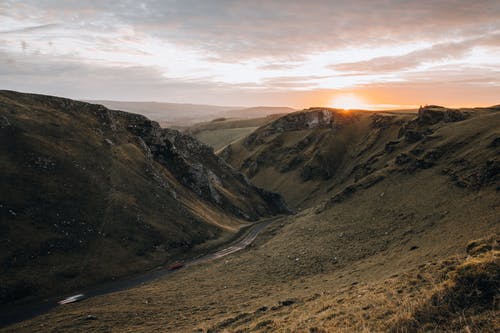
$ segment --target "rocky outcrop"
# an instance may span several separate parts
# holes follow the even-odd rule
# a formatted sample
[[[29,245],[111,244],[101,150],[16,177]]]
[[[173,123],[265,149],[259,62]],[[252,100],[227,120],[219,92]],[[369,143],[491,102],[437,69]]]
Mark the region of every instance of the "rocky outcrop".
[[[354,111],[350,112],[316,108],[305,110],[284,116],[270,124],[260,127],[245,139],[234,143],[219,154],[230,163],[243,172],[254,182],[283,194],[289,203],[295,207],[301,207],[315,201],[318,196],[337,191],[350,182],[359,183],[376,174],[387,174],[400,173],[406,175],[420,173],[445,173],[459,186],[471,188],[495,187],[498,183],[498,150],[500,139],[495,126],[498,122],[498,110],[493,108],[453,109],[430,105],[422,108],[418,113],[385,111],[377,112]],[[462,155],[468,165],[454,165],[453,160]]]
[[[421,107],[418,112],[417,117],[413,120],[403,125],[399,133],[399,137],[403,137],[409,143],[414,143],[420,141],[434,132],[434,127],[440,123],[447,123],[463,121],[469,117],[469,114],[456,109],[451,109],[439,106],[429,105],[430,106]]]
[[[305,129],[312,128],[328,128],[333,126],[334,120],[333,114],[331,110],[327,109],[310,109],[303,112],[296,112],[281,118],[271,124],[272,128],[279,132],[284,131],[289,131]]]
[[[180,257],[193,254],[197,245],[210,241],[212,245],[220,242],[248,221],[290,212],[280,195],[257,188],[243,175],[213,153],[212,149],[191,137],[170,129],[162,129],[158,124],[140,115],[107,109],[103,106],[49,96],[0,91],[0,164],[3,168],[0,192],[0,303],[27,296],[40,296],[138,272]]]
[[[266,142],[266,139],[274,135],[285,132],[312,129],[330,129],[334,130],[339,128],[348,120],[352,118],[352,117],[334,109],[322,108],[311,108],[309,109],[289,114],[282,117],[263,127],[246,137],[243,144],[248,147],[258,146]]]
[[[161,128],[157,123],[140,116],[119,113],[121,117],[125,117],[129,123],[127,127],[130,131],[141,138],[148,147],[152,154],[154,159],[160,163],[166,168],[184,185],[193,191],[200,197],[229,211],[243,218],[253,220],[257,219],[261,216],[266,216],[290,212],[280,195],[263,192],[249,183],[247,179],[234,169],[221,158],[215,155],[212,148],[187,135],[176,130]],[[228,189],[241,198],[253,199],[257,201],[254,205],[240,204],[240,202],[234,202],[234,197],[227,197]]]
[[[418,112],[418,116],[417,120],[419,124],[424,125],[433,125],[441,121],[446,122],[454,122],[461,121],[467,118],[468,115],[456,109],[450,109],[440,106],[431,105],[420,108]]]
[[[331,159],[328,155],[317,153],[305,163],[301,170],[300,176],[302,181],[306,181],[314,179],[322,180],[326,180],[331,178],[335,173],[337,166],[336,160]]]

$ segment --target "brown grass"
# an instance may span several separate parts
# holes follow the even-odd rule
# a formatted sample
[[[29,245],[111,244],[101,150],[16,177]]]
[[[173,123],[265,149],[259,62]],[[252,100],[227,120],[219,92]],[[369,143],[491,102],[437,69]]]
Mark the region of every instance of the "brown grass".
[[[12,302],[24,298],[41,298],[143,271],[195,253],[206,242],[211,246],[222,243],[246,223],[236,213],[237,208],[246,214],[256,206],[265,205],[265,199],[230,168],[223,168],[221,161],[207,150],[199,154],[193,163],[187,162],[181,167],[179,161],[163,163],[160,158],[150,155],[139,133],[131,129],[146,130],[155,125],[143,117],[118,111],[111,111],[99,106],[55,97],[0,91],[0,166],[1,170],[0,203],[0,304]],[[188,166],[199,162],[216,174],[221,181],[221,187],[229,197],[216,204],[188,187],[176,171],[176,166],[188,172]],[[265,208],[255,214],[249,213],[255,219]],[[236,206],[231,212],[232,200]],[[241,193],[248,195],[242,199]]]
[[[500,233],[498,217],[499,208],[498,193],[493,182],[480,187],[457,186],[457,178],[470,185],[477,180],[482,163],[496,158],[497,150],[488,146],[499,134],[496,113],[484,112],[463,122],[434,125],[432,138],[408,144],[402,137],[394,151],[385,148],[388,140],[397,140],[401,123],[415,116],[394,114],[387,131],[373,129],[372,113],[359,118],[360,123],[335,131],[320,129],[273,134],[250,151],[239,142],[233,151],[235,165],[239,168],[246,158],[263,162],[254,179],[278,189],[303,209],[296,215],[277,220],[247,249],[225,258],[179,271],[166,278],[138,288],[91,299],[56,309],[52,312],[6,329],[11,332],[33,331],[42,325],[44,331],[190,332],[386,332],[391,331],[468,332],[498,328],[496,301],[484,296],[491,290],[498,296],[498,267],[495,246],[485,241],[469,241]],[[338,173],[328,179],[299,180],[300,169],[280,173],[281,163],[290,157],[283,148],[295,145],[309,135],[313,135],[312,146],[300,151],[312,158],[314,152],[331,153],[340,159]],[[416,170],[407,165],[397,165],[394,160],[401,152],[411,155],[414,161],[439,148],[448,149],[432,166]],[[385,178],[368,186],[360,186],[368,176],[381,173]],[[333,200],[348,184],[357,190],[339,200]],[[449,167],[457,174],[455,179],[442,170]],[[339,143],[348,145],[342,156],[342,147],[332,147]],[[319,210],[316,205],[323,200],[329,203]],[[90,314],[98,318],[91,321],[84,320]]]
[[[421,301],[409,312],[399,318],[391,328],[391,332],[425,332],[429,331],[472,332],[497,332],[500,328],[500,322],[498,315],[500,296],[500,262],[498,242],[494,237],[480,242],[476,241],[469,243],[468,249],[480,247],[484,250],[480,252],[472,252],[476,255],[470,257],[447,274],[446,279],[423,296]]]
[[[453,191],[454,187],[446,179],[432,176],[432,169],[412,178],[391,182],[387,179],[318,214],[308,209],[293,217],[287,217],[276,221],[256,241],[255,245],[239,253],[202,265],[190,267],[163,279],[139,288],[92,299],[57,309],[50,313],[12,327],[6,331],[15,332],[31,331],[43,323],[45,331],[97,331],[144,332],[153,331],[186,332],[198,329],[204,331],[307,332],[386,332],[404,318],[411,318],[423,300],[431,296],[453,270],[461,265],[465,257],[465,247],[470,240],[499,229],[495,214],[497,194],[484,191],[480,195],[462,191]],[[97,320],[87,321],[83,318],[90,314],[96,316]],[[385,206],[386,199],[392,202],[391,206]]]

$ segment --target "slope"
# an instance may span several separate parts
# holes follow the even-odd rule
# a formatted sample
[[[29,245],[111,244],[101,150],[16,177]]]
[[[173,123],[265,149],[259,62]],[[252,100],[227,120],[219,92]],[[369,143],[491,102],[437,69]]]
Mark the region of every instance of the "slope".
[[[136,272],[197,251],[202,244],[215,244],[231,236],[249,221],[287,211],[280,196],[255,187],[241,175],[214,154],[211,148],[174,130],[163,129],[143,116],[110,110],[102,106],[47,96],[0,91],[0,155],[1,181],[0,214],[1,218],[0,299],[2,303],[59,292]]]
[[[277,114],[264,117],[248,119],[218,118],[211,121],[197,124],[182,129],[183,132],[196,138],[202,142],[212,147],[216,151],[237,140],[247,136],[259,127],[273,121],[282,116],[282,115]]]
[[[237,109],[229,110],[220,112],[220,116],[232,118],[238,118],[245,119],[258,118],[270,116],[276,114],[284,114],[294,112],[295,110],[291,108],[287,107],[276,107],[260,106],[256,106],[258,107],[253,107]]]
[[[498,318],[498,244],[500,207],[498,197],[500,178],[498,169],[500,108],[451,110],[430,105],[414,115],[383,113],[340,113],[335,110],[310,110],[289,115],[263,127],[225,152],[231,162],[258,161],[253,179],[269,182],[270,188],[279,189],[303,208],[297,215],[284,217],[273,223],[251,248],[228,257],[198,266],[193,266],[170,277],[142,287],[82,302],[11,327],[6,332],[29,331],[41,326],[48,330],[112,330],[142,332],[161,330],[176,332],[194,331],[203,332],[259,332],[280,331],[303,332],[420,332],[431,331],[496,332],[500,328]],[[286,150],[312,135],[311,143],[328,158],[327,152],[334,152],[342,167],[331,168],[331,162],[312,168],[311,178],[300,178],[317,150],[298,147],[294,154],[309,153],[296,169],[279,171],[290,160]],[[270,171],[286,180],[277,187],[265,173]],[[304,194],[308,199],[304,200],[293,193]],[[261,155],[268,149],[276,154]],[[89,313],[96,320],[85,320]]]
[[[454,272],[466,259],[468,241],[500,232],[498,218],[500,209],[495,188],[490,185],[478,191],[457,186],[446,177],[430,167],[412,174],[395,174],[318,212],[313,208],[275,222],[252,248],[229,257],[199,266],[192,266],[169,277],[139,288],[89,300],[57,309],[50,313],[9,328],[7,332],[28,332],[42,325],[48,331],[76,330],[138,332],[158,331],[181,332],[193,331],[206,332],[235,331],[252,332],[286,331],[297,332],[387,332],[393,327],[412,327],[405,322],[417,316],[421,307],[441,284],[450,279],[448,273]],[[454,320],[464,331],[479,332],[495,332],[493,320],[498,312],[489,303],[472,318],[458,310]],[[435,332],[448,331],[442,327],[451,322],[451,318],[441,322],[433,321]],[[89,314],[96,320],[86,320]]]
[[[378,181],[392,172],[412,173],[418,169],[430,168],[439,161],[440,167],[452,176],[472,177],[481,172],[488,174],[490,169],[498,168],[496,139],[498,123],[498,109],[472,109],[454,110],[432,106],[421,109],[419,115],[384,112],[348,112],[331,109],[310,109],[288,115],[260,128],[245,138],[226,147],[220,154],[228,162],[245,173],[255,184],[282,193],[290,204],[296,207],[306,207],[328,198],[348,185],[361,186],[363,182]],[[473,151],[477,148],[484,155],[480,158],[476,158]]]

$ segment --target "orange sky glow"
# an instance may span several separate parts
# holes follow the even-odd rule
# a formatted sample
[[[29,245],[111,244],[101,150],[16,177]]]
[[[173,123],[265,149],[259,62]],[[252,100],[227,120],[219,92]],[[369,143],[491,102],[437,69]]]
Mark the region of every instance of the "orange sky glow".
[[[404,109],[426,104],[437,104],[449,106],[488,106],[500,103],[500,2],[486,0],[400,1],[396,0],[314,1],[187,1],[95,2],[88,1],[64,2],[43,0],[11,1],[0,2],[0,88],[64,96],[79,99],[97,99],[149,101],[240,106],[288,106],[298,108],[314,106],[373,109]]]

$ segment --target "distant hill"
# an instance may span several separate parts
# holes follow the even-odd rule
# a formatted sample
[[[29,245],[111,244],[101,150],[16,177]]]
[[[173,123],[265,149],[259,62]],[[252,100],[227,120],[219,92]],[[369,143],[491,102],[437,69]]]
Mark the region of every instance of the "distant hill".
[[[163,127],[167,127],[171,124],[180,125],[190,124],[203,121],[207,121],[217,117],[222,112],[233,110],[239,107],[227,106],[220,106],[197,104],[169,103],[157,102],[136,102],[100,100],[90,100],[86,102],[97,104],[101,104],[111,109],[126,111],[143,115],[155,121],[162,123]]]
[[[90,103],[101,104],[108,108],[141,114],[155,121],[159,122],[162,127],[183,126],[190,126],[197,123],[206,122],[221,117],[242,119],[266,117],[273,114],[284,113],[288,113],[295,110],[287,107],[268,107],[264,106],[245,108],[234,106],[221,106],[197,104],[168,103],[158,102],[136,102],[120,101],[98,100],[89,100]]]
[[[219,112],[221,116],[225,116],[231,118],[239,118],[244,119],[265,117],[276,114],[284,114],[291,113],[297,110],[287,107],[275,107],[259,106],[255,107],[237,109]]]
[[[233,142],[244,137],[257,129],[257,128],[275,120],[284,115],[285,114],[275,114],[263,117],[246,119],[224,118],[215,119],[209,122],[205,122],[186,127],[182,129],[183,132],[196,138],[206,144],[213,147],[216,151]]]
[[[142,115],[110,110],[102,106],[55,97],[0,90],[0,158],[1,178],[0,201],[0,302],[5,303],[28,297],[40,296],[71,289],[136,272],[201,251],[208,240],[213,246],[232,236],[245,224],[263,217],[287,212],[286,206],[279,195],[255,187],[242,175],[214,154],[212,149],[193,138],[174,130],[162,128]]]

